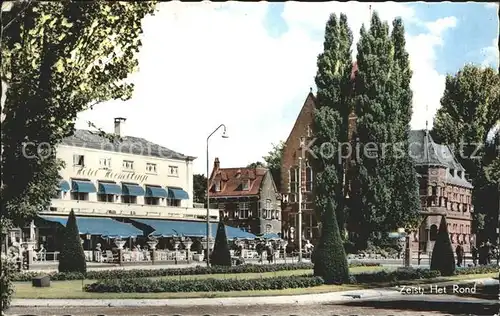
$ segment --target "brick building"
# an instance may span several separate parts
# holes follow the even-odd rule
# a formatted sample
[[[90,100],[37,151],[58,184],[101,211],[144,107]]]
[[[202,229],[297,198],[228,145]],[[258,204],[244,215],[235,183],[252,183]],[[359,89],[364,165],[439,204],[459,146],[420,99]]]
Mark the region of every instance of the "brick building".
[[[219,209],[220,218],[228,225],[241,228],[246,231],[259,235],[260,234],[272,233],[281,234],[281,196],[277,189],[270,171],[268,169],[259,167],[253,168],[221,168],[219,159],[215,158],[213,170],[210,179],[212,185],[209,192],[210,200],[210,204]]]
[[[419,230],[412,235],[411,246],[413,250],[431,251],[436,237],[441,217],[446,216],[451,240],[454,248],[458,242],[464,242],[464,249],[468,252],[475,237],[471,234],[472,211],[472,185],[465,177],[465,170],[457,161],[449,147],[445,145],[436,144],[426,130],[418,130],[410,132],[411,153],[415,161],[419,176],[422,211],[422,224]],[[301,151],[301,141],[307,144],[313,137],[311,128],[316,99],[311,91],[307,97],[285,144],[281,167],[282,191],[283,201],[282,206],[283,224],[282,228],[283,236],[290,238],[294,230],[293,239],[297,240],[298,208],[298,171],[299,157],[302,157],[302,172],[301,176],[302,184],[303,238],[317,241],[320,232],[314,209],[312,188],[314,184],[314,175],[309,165],[307,153]],[[348,136],[351,140],[356,130],[356,113],[351,113],[349,117],[349,126]],[[352,78],[357,68],[354,63]]]

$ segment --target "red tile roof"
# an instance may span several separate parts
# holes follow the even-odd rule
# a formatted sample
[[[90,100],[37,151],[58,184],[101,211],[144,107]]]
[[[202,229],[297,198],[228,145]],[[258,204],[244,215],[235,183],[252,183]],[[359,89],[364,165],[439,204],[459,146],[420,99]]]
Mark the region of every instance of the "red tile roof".
[[[265,168],[258,167],[256,168],[216,168],[211,175],[211,181],[212,185],[209,194],[211,198],[230,196],[245,196],[258,195],[260,192],[260,188],[263,181],[264,177],[269,170]],[[242,183],[248,180],[250,181],[249,190],[242,190]],[[216,181],[221,181],[221,190],[216,193],[214,189]]]

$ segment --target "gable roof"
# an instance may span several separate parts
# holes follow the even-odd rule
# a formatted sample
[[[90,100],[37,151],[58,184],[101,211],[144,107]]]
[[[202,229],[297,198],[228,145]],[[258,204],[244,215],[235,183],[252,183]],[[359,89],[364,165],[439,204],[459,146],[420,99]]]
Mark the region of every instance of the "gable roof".
[[[258,167],[256,168],[220,168],[213,173],[211,177],[211,183],[215,183],[215,181],[221,181],[221,186],[220,191],[214,191],[213,189],[214,185],[211,186],[209,194],[211,198],[235,196],[248,196],[259,195],[264,178],[269,171],[265,168]],[[242,190],[242,182],[249,180],[250,182],[249,190]]]
[[[86,130],[75,130],[74,134],[62,140],[62,145],[101,150],[113,152],[127,153],[137,155],[180,160],[194,160],[196,157],[187,156],[157,144],[151,142],[143,138],[128,136],[122,137],[120,141],[111,142],[108,138],[102,137],[99,133]]]

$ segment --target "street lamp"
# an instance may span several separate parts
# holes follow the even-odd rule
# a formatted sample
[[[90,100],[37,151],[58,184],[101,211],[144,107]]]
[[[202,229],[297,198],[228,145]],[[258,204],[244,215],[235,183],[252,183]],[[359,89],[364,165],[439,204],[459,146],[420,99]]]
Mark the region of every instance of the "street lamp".
[[[210,137],[214,134],[221,128],[223,128],[222,138],[228,138],[228,135],[226,133],[226,127],[224,124],[220,124],[207,138],[206,145],[206,159],[207,175],[207,179],[206,206],[206,210],[207,212],[206,217],[207,231],[206,236],[207,242],[206,240],[207,250],[207,267],[210,267],[210,260],[209,256],[210,246],[209,241],[211,236],[210,231],[210,218],[209,195],[210,185],[209,162],[209,141]]]

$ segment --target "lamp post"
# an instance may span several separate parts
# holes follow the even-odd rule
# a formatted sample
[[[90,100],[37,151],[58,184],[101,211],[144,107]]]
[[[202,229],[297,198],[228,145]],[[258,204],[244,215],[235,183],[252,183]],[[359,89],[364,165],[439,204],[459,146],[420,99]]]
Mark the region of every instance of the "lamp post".
[[[206,212],[207,210],[206,219],[207,231],[206,236],[207,256],[206,260],[207,264],[207,267],[210,267],[210,261],[209,257],[210,247],[209,241],[211,236],[210,229],[210,214],[209,197],[210,183],[211,181],[209,171],[209,141],[210,137],[214,134],[221,128],[223,128],[222,138],[228,138],[226,131],[226,127],[224,124],[220,124],[207,138],[206,145],[206,161],[207,173],[206,204]]]

